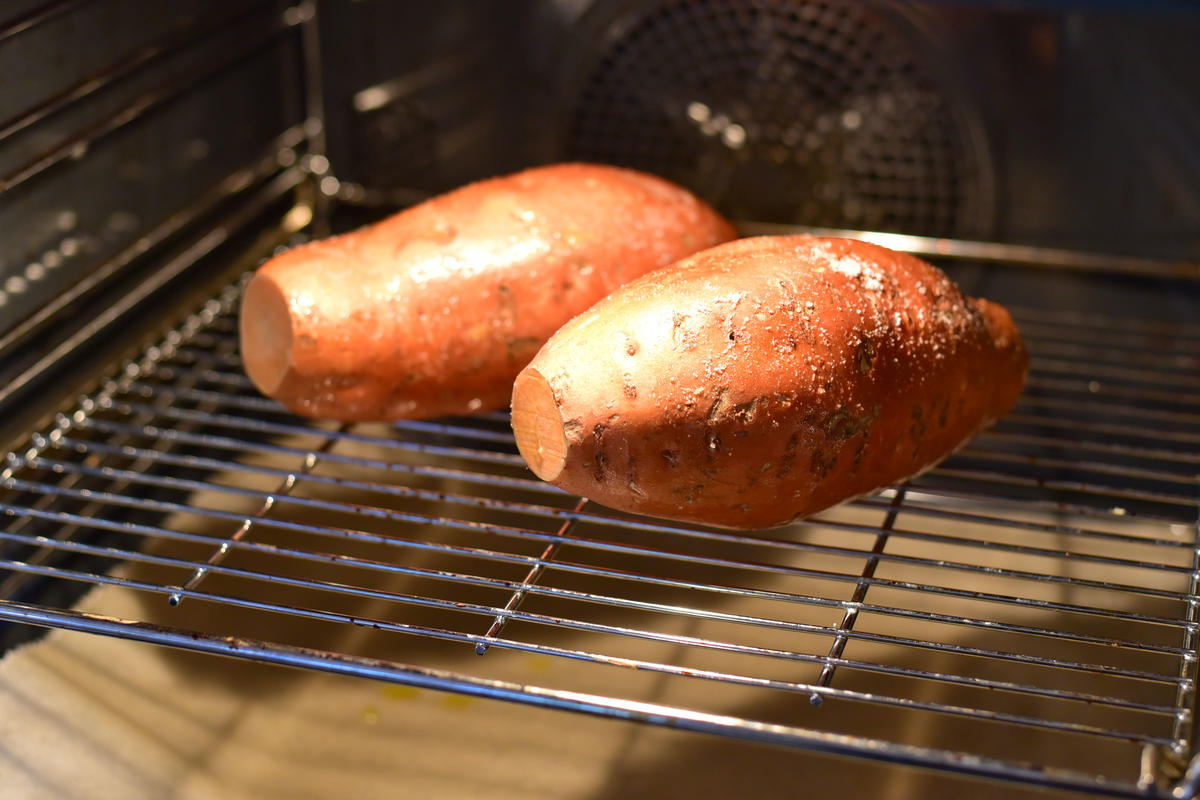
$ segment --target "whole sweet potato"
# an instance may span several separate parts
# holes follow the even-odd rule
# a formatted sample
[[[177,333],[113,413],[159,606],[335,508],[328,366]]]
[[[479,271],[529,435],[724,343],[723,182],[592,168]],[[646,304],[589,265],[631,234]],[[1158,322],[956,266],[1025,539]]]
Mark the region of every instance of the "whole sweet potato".
[[[559,164],[478,182],[412,207],[370,227],[290,250],[262,265],[247,286],[240,313],[240,342],[246,373],[262,392],[302,415],[355,421],[426,417],[507,407],[514,377],[556,329],[621,284],[689,254],[735,237],[731,226],[692,194],[663,180],[627,169],[585,164]]]
[[[757,528],[779,525],[898,481],[936,463],[1016,403],[1027,369],[1027,353],[1011,318],[1001,306],[966,297],[943,272],[917,258],[853,240],[795,236],[746,239],[717,246],[627,284],[562,327],[517,378],[512,399],[512,424],[520,451],[536,475],[574,493],[618,509],[722,527]]]

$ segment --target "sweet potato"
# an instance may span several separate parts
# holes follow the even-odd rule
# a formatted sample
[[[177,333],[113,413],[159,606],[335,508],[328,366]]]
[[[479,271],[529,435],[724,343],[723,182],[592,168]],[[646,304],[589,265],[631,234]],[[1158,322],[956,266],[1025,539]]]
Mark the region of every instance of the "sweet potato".
[[[569,491],[617,509],[721,527],[760,528],[780,525],[903,479],[934,464],[1013,405],[1022,388],[1028,360],[1020,335],[1003,307],[966,297],[942,271],[914,257],[854,240],[785,236],[746,239],[714,247],[625,285],[559,330],[515,380],[511,421],[521,453],[536,475]]]
[[[265,263],[249,281],[240,312],[240,343],[246,372],[259,390],[302,415],[353,421],[382,421],[507,408],[515,375],[556,329],[621,284],[696,251],[735,237],[734,229],[706,205],[680,187],[640,172],[597,165],[559,164],[478,182],[422,203],[362,230],[292,249]]]

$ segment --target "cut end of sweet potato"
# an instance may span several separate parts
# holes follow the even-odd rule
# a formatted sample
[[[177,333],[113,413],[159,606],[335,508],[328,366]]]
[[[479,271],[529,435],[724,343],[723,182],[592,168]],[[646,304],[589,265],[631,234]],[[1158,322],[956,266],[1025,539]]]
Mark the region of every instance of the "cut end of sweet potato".
[[[287,299],[278,284],[271,277],[260,272],[251,279],[243,296],[239,321],[242,360],[247,374],[255,385],[265,394],[274,395],[288,374],[292,362],[293,332],[292,316]]]
[[[561,415],[548,380],[536,369],[528,368],[520,373],[514,383],[511,422],[519,451],[533,472],[541,479],[550,482],[556,479],[562,471],[566,461],[567,451],[567,442]]]

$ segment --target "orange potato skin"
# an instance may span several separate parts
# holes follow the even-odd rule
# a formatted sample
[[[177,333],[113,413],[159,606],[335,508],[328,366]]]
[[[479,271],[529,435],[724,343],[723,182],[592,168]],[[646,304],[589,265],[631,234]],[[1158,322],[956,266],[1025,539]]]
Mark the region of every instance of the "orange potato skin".
[[[717,527],[762,528],[777,526],[891,484],[930,467],[1012,407],[1022,389],[1029,358],[1014,323],[1002,306],[966,297],[943,272],[917,258],[854,240],[783,236],[745,239],[712,248],[622,287],[555,333],[515,382],[512,421],[521,452],[539,476],[567,490],[613,508]]]
[[[682,188],[644,173],[600,165],[560,163],[474,183],[411,208],[362,230],[292,249],[263,264],[249,282],[242,303],[240,325],[242,356],[248,375],[259,390],[301,415],[352,421],[384,421],[507,408],[515,375],[557,328],[621,284],[696,251],[735,237],[735,229],[712,209]]]

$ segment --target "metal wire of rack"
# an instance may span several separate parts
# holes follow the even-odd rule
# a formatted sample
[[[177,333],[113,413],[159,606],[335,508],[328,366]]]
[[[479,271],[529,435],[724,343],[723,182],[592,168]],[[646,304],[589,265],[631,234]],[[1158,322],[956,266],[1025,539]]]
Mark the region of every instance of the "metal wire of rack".
[[[197,650],[1023,783],[1121,796],[1194,796],[1195,777],[1180,774],[1193,746],[1198,586],[1197,465],[1200,461],[1200,327],[1014,308],[1034,355],[1028,390],[1014,412],[937,468],[912,481],[775,532],[742,533],[687,527],[610,512],[532,479],[515,450],[505,414],[390,425],[336,425],[300,420],[254,392],[239,366],[234,315],[241,285],[234,285],[7,457],[0,471],[0,620],[92,632]],[[73,598],[96,584],[120,587],[141,599],[144,619],[118,619],[72,609]],[[513,681],[504,659],[532,653],[576,664],[560,684]],[[1160,782],[1162,763],[1176,765],[1174,788]]]

